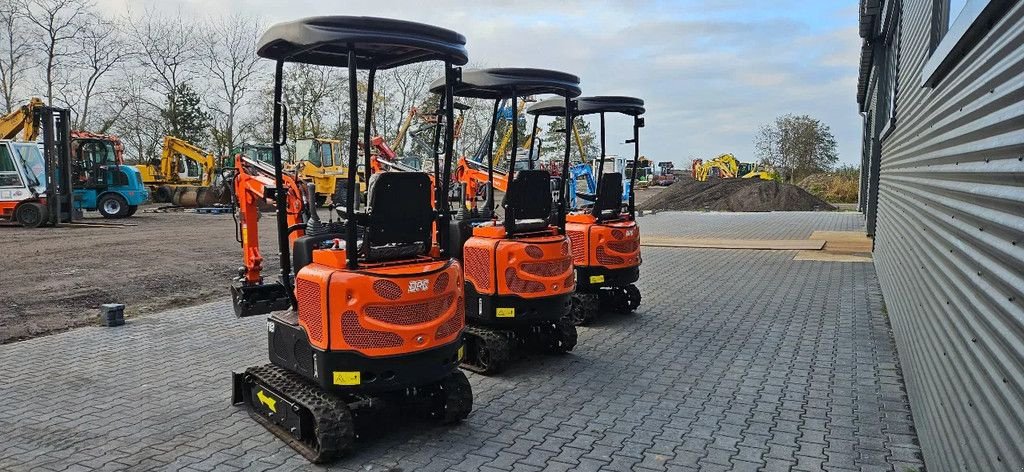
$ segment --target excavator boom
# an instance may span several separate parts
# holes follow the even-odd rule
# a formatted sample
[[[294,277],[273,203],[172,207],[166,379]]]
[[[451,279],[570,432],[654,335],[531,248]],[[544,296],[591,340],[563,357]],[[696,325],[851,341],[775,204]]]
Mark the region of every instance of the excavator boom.
[[[45,104],[40,98],[34,97],[30,99],[29,103],[18,108],[0,119],[0,139],[18,139],[18,135],[22,134],[20,140],[25,141],[36,141],[39,132],[33,120],[34,112],[37,108],[45,106]]]
[[[248,286],[262,283],[263,258],[260,252],[259,230],[260,202],[273,201],[277,190],[274,178],[274,171],[272,167],[243,155],[237,155],[236,159],[234,183],[234,187],[240,217],[239,224],[239,241],[243,249],[244,273],[240,275]],[[287,197],[286,213],[289,228],[302,223],[303,200],[301,191],[295,180],[285,173],[283,180]],[[302,235],[302,229],[290,232],[289,237],[290,242]]]

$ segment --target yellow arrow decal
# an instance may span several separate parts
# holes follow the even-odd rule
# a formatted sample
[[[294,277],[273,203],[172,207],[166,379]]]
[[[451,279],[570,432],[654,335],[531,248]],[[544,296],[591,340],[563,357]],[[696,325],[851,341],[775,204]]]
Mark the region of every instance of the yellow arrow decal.
[[[257,391],[257,397],[260,402],[268,407],[272,412],[276,413],[276,400],[273,398],[265,394],[263,390]]]

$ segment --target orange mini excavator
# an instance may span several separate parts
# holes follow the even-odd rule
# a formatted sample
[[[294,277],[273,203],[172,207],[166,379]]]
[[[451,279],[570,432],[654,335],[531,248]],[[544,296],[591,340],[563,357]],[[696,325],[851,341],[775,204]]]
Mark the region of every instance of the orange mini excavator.
[[[487,207],[480,219],[467,215],[464,197],[459,197],[460,209],[450,228],[451,253],[462,260],[465,273],[467,327],[465,336],[467,350],[462,366],[477,373],[491,374],[500,371],[517,349],[526,348],[562,353],[571,350],[577,342],[576,327],[564,316],[569,312],[574,284],[570,244],[564,232],[564,201],[558,202],[559,212],[553,212],[549,172],[542,170],[519,170],[508,183],[502,205],[503,219],[494,214],[494,197],[487,199]],[[520,97],[550,93],[572,98],[580,94],[579,79],[573,75],[550,70],[518,68],[496,68],[464,72],[454,88],[457,97],[493,100],[495,107],[487,143],[487,155],[491,155],[499,103],[510,98],[514,109]],[[510,169],[514,169],[517,156],[518,120],[513,120]],[[488,159],[489,189],[493,192],[494,174],[492,161]],[[444,84],[439,80],[432,85],[432,91],[438,92]]]
[[[577,195],[591,203],[583,209],[567,216],[566,231],[572,242],[572,251],[577,283],[571,318],[574,324],[581,325],[593,318],[600,309],[623,313],[633,312],[641,303],[641,295],[634,283],[639,279],[639,267],[641,263],[639,229],[635,219],[635,173],[630,175],[628,202],[623,209],[623,174],[616,172],[604,173],[606,154],[606,134],[605,117],[606,113],[620,113],[633,117],[633,137],[625,142],[634,144],[633,169],[639,158],[639,129],[644,126],[644,101],[638,98],[615,96],[579,97],[569,103],[575,103],[575,117],[599,113],[601,156],[598,163],[597,189],[594,195]],[[559,116],[565,114],[566,100],[555,98],[534,104],[526,111],[536,116],[546,115]]]
[[[471,385],[457,366],[463,353],[461,336],[465,323],[461,264],[449,256],[445,231],[433,236],[431,229],[448,227],[449,213],[433,211],[429,175],[411,172],[392,172],[370,175],[363,209],[356,203],[337,208],[340,220],[323,223],[316,212],[314,190],[284,175],[280,156],[287,137],[287,110],[283,105],[282,87],[285,62],[347,67],[350,125],[348,169],[357,169],[360,101],[365,103],[364,147],[370,149],[369,117],[373,115],[374,81],[376,71],[426,61],[443,61],[445,74],[441,89],[445,135],[443,154],[445,171],[450,172],[453,113],[452,88],[460,65],[468,62],[463,35],[430,25],[381,18],[331,16],[304,19],[272,26],[259,41],[257,55],[276,61],[274,89],[273,164],[267,165],[239,156],[236,163],[235,191],[241,218],[239,235],[246,261],[237,286],[231,287],[236,315],[242,317],[266,314],[270,363],[233,374],[233,403],[245,405],[250,415],[312,462],[327,462],[352,448],[356,427],[382,407],[423,414],[449,424],[467,417],[472,405]],[[258,203],[274,201],[281,270],[278,282],[264,281],[259,250]],[[355,171],[348,173],[346,202],[359,202]],[[358,96],[357,77],[366,77],[366,99]],[[448,191],[446,182],[436,196]],[[371,168],[367,152],[365,169]]]

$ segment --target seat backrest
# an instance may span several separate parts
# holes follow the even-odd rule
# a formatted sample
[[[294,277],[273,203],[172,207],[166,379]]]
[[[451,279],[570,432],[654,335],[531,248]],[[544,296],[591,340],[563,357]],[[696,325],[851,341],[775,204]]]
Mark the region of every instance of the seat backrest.
[[[595,216],[599,219],[610,217],[617,217],[621,211],[622,205],[623,181],[622,174],[617,172],[602,173],[598,187],[598,192],[593,211]]]
[[[550,176],[549,172],[545,170],[519,170],[509,185],[502,205],[505,211],[505,218],[513,220],[515,232],[528,231],[536,231],[535,227],[546,227],[549,223],[552,207]],[[520,220],[535,220],[527,224],[519,225]]]
[[[386,172],[372,175],[368,184],[367,229],[365,236],[364,246],[371,249],[388,245],[418,245],[424,253],[430,247],[433,212],[431,201],[431,183],[428,174],[417,172]]]

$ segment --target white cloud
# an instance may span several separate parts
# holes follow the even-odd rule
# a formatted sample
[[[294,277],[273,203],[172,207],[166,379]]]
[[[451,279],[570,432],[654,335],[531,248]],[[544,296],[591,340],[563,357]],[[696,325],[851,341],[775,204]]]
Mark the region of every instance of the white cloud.
[[[606,0],[589,2],[534,0],[511,2],[492,0],[469,2],[450,0],[414,1],[370,0],[327,1],[323,0],[224,0],[217,2],[194,0],[135,0],[128,2],[136,13],[152,5],[198,16],[238,11],[259,14],[269,23],[313,15],[342,14],[396,17],[448,27],[467,36],[472,62],[492,66],[527,66],[555,68],[581,76],[585,94],[630,94],[644,98],[649,106],[643,140],[645,154],[655,160],[673,160],[682,165],[690,157],[732,152],[743,160],[754,160],[753,141],[758,126],[786,113],[807,113],[828,123],[836,134],[843,162],[858,162],[860,153],[860,116],[856,113],[855,90],[859,45],[856,28],[856,0],[838,2],[819,22],[799,16],[804,3],[790,0],[767,14],[754,2],[735,0],[723,1],[651,2]],[[123,0],[97,0],[100,7],[115,14],[125,11]]]

